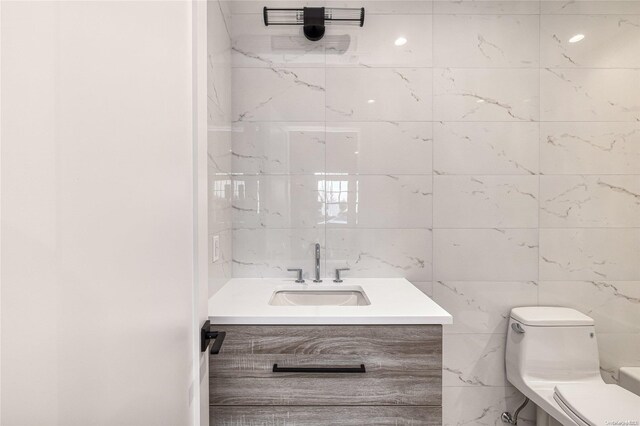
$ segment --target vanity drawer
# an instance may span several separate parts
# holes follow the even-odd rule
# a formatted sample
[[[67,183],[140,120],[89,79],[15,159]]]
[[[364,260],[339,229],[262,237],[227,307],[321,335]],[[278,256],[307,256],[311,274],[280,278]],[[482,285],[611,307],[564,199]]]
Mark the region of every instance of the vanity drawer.
[[[215,405],[245,406],[266,405],[304,406],[341,405],[408,405],[441,406],[441,325],[429,326],[215,326],[216,330],[227,331],[227,336],[220,354],[210,357],[210,404]],[[320,368],[318,372],[274,372],[274,364],[281,368]],[[359,368],[362,364],[367,372],[319,372],[333,368]]]
[[[231,426],[278,425],[282,426],[291,425],[320,426],[334,425],[349,426],[375,425],[414,426],[441,426],[441,407],[408,407],[404,406],[366,407],[285,407],[281,406],[271,407],[258,406],[242,407],[221,407],[211,406],[210,411],[210,426]]]

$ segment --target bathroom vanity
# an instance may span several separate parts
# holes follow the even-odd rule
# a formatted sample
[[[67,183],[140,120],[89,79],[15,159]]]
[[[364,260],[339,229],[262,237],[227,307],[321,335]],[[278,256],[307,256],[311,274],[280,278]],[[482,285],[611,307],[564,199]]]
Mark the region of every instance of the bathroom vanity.
[[[405,279],[347,279],[341,284],[298,284],[293,281],[270,279],[232,279],[209,302],[211,330],[226,332],[226,336],[218,354],[210,355],[210,425],[294,424],[307,425],[350,424],[385,424],[441,425],[441,405],[442,325],[453,322],[450,315]]]

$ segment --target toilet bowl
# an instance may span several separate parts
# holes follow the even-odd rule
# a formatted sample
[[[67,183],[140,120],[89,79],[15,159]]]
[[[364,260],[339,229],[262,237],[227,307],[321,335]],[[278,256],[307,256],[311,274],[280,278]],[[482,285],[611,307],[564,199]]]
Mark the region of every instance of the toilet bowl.
[[[522,393],[538,406],[538,426],[562,425],[567,426],[589,426],[640,425],[640,397],[616,385],[605,383],[600,374],[598,351],[593,319],[573,309],[557,307],[523,307],[512,309],[507,333],[506,362],[507,379]]]

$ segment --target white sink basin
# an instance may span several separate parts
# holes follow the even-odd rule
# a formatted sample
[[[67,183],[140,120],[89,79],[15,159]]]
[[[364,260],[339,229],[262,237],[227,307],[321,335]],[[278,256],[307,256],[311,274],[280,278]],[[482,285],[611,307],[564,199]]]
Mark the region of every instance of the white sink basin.
[[[306,287],[279,289],[273,292],[269,304],[275,306],[366,306],[371,304],[363,289],[359,286],[329,287],[312,286]]]

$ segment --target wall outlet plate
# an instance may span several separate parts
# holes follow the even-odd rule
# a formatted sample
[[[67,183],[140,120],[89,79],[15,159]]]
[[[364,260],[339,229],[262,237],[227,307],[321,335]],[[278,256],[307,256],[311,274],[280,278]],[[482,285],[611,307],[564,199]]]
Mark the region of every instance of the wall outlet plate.
[[[214,235],[212,239],[212,263],[214,263],[218,261],[220,256],[220,246],[219,235]]]

